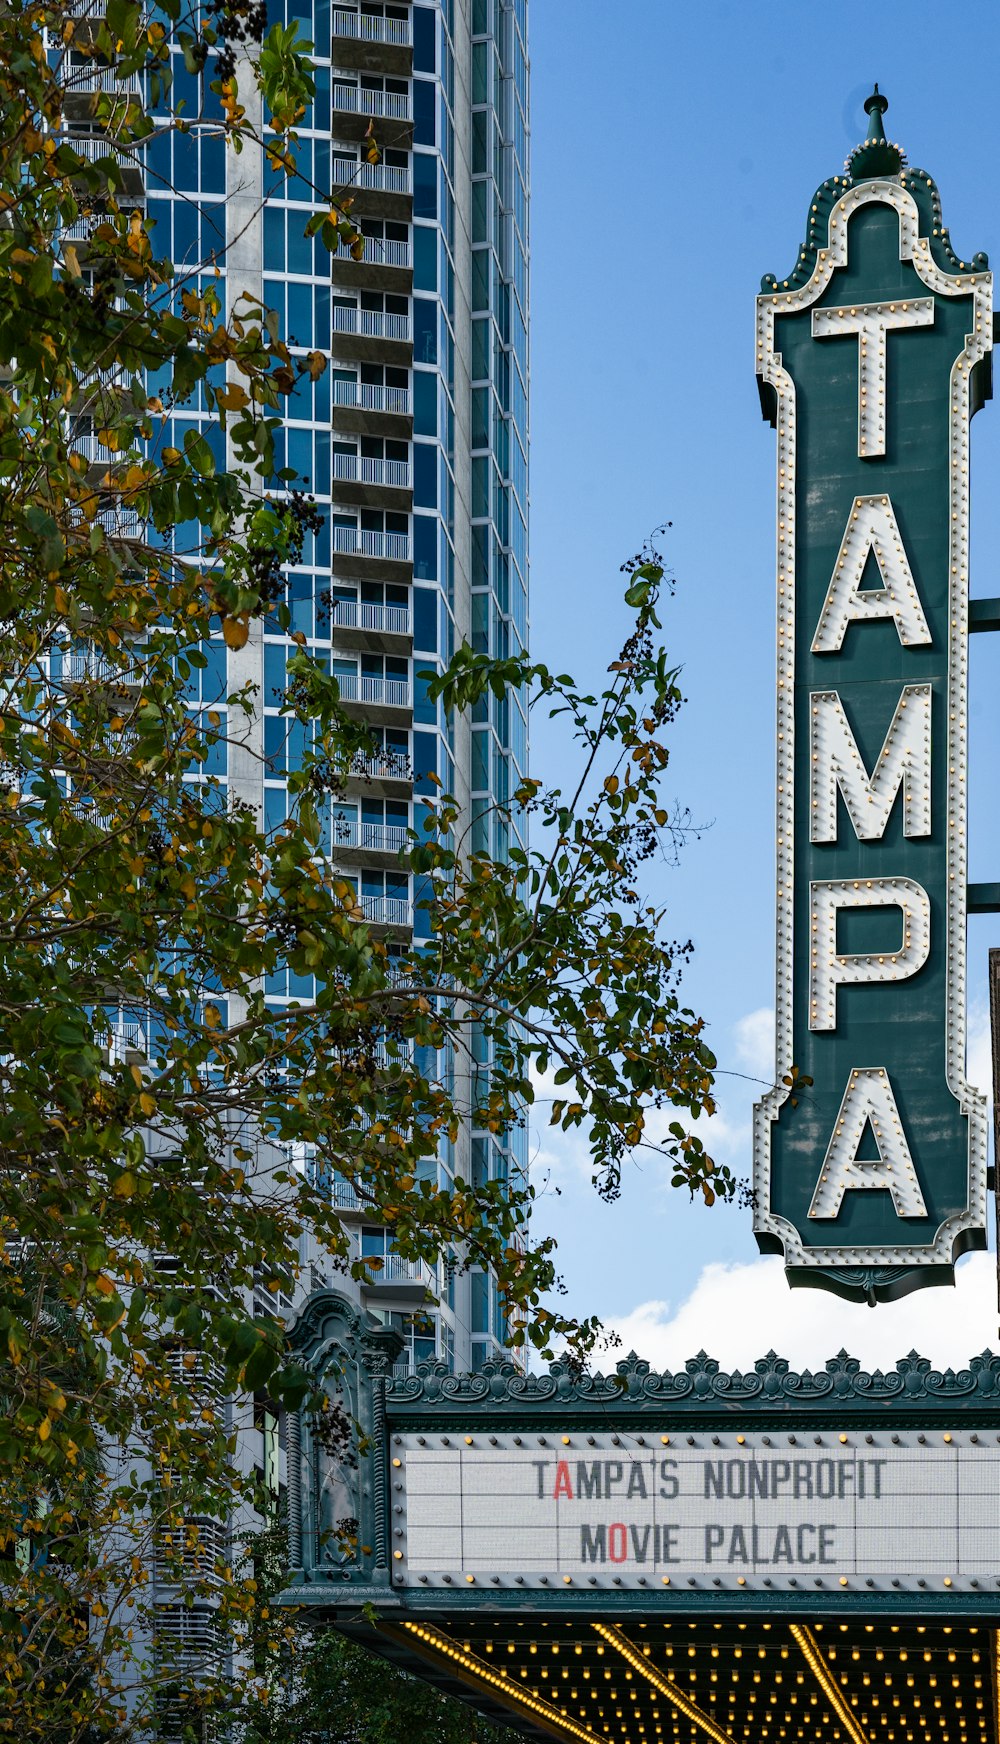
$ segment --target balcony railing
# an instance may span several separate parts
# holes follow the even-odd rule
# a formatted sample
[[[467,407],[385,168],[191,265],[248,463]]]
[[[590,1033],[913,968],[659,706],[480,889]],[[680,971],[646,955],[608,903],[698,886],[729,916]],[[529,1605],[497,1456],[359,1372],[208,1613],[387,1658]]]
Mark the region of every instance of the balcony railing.
[[[136,1022],[119,1022],[112,1026],[108,1042],[109,1063],[114,1064],[126,1063],[130,1054],[136,1053],[145,1054],[145,1036],[142,1026]]]
[[[336,453],[333,457],[333,479],[340,482],[359,482],[364,484],[403,489],[410,489],[411,471],[409,462]]]
[[[337,111],[384,119],[410,120],[411,115],[409,93],[398,93],[360,87],[335,80],[332,91],[333,108]]]
[[[135,508],[121,506],[115,509],[101,511],[97,517],[98,524],[102,527],[108,540],[116,541],[140,541],[144,538],[145,525]]]
[[[338,600],[333,603],[332,622],[334,628],[367,630],[371,632],[409,636],[411,632],[411,614],[408,606],[372,604],[360,601]]]
[[[142,172],[143,164],[134,147],[124,147],[117,144],[110,136],[100,133],[81,134],[66,133],[58,143],[67,145],[88,162],[97,162],[109,157],[115,158],[126,168],[138,173]]]
[[[387,780],[408,781],[412,778],[409,758],[407,754],[390,750],[383,751],[368,755],[358,752],[352,760],[350,767],[350,774],[358,778],[382,779]]]
[[[132,687],[142,683],[143,673],[142,667],[134,661],[129,661],[124,665],[117,663],[101,652],[92,649],[72,651],[62,656],[62,682],[76,684],[91,684],[118,687]]]
[[[60,241],[77,243],[81,241],[89,241],[97,227],[102,224],[110,224],[118,229],[127,220],[107,213],[92,213],[86,216],[81,215],[61,228],[59,234]],[[135,208],[144,214],[144,200],[140,198],[133,200],[129,198],[129,210]]]
[[[408,899],[376,894],[362,894],[357,899],[365,920],[371,924],[407,927],[412,927],[412,906]]]
[[[334,381],[334,405],[341,408],[354,408],[358,410],[410,415],[410,388],[398,387],[347,381]]]
[[[129,450],[113,450],[98,441],[97,433],[92,430],[78,431],[70,433],[68,441],[71,448],[84,456],[90,464],[109,463],[121,462]]]
[[[411,548],[409,535],[405,533],[370,531],[345,527],[333,527],[333,549],[337,554],[360,556],[406,562],[410,560]]]
[[[410,1260],[390,1249],[381,1256],[382,1264],[378,1269],[373,1269],[367,1288],[377,1287],[381,1284],[392,1284],[406,1282],[421,1284],[428,1289],[433,1288],[433,1274],[430,1267],[423,1260]]]
[[[408,679],[386,678],[355,673],[337,675],[341,700],[369,704],[378,704],[395,708],[408,709],[411,705],[411,687]]]
[[[364,235],[364,250],[361,260],[362,264],[407,269],[412,266],[412,253],[409,241],[382,238]],[[341,239],[332,255],[333,259],[357,261],[350,246]]]
[[[412,334],[410,316],[355,308],[335,307],[333,311],[333,329],[335,333],[358,335],[362,337],[410,342]]]
[[[336,37],[401,46],[407,46],[410,42],[410,29],[409,20],[392,18],[337,8],[332,12],[332,35]]]
[[[339,185],[352,191],[370,191],[409,195],[412,191],[411,171],[408,166],[390,165],[383,161],[373,164],[343,157],[335,157],[333,164],[334,178],[342,178]]]
[[[335,854],[338,848],[356,848],[367,851],[397,854],[406,847],[409,837],[408,827],[400,824],[389,824],[346,818],[339,818],[334,821],[333,832],[333,849]]]
[[[114,67],[105,63],[91,62],[63,69],[66,82],[66,89],[69,94],[103,92],[110,95],[131,97],[139,95],[140,87],[138,75],[134,73],[123,76],[118,75]]]

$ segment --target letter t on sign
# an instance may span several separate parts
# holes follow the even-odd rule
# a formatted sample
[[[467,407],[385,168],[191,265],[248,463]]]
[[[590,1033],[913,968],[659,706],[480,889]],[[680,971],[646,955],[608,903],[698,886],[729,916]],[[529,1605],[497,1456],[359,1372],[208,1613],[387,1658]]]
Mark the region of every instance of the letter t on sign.
[[[890,330],[931,326],[934,321],[934,304],[931,298],[859,306],[815,309],[812,313],[812,336],[816,339],[857,335],[859,355],[858,426],[858,455],[863,458],[882,457],[885,453],[887,349],[887,335]]]

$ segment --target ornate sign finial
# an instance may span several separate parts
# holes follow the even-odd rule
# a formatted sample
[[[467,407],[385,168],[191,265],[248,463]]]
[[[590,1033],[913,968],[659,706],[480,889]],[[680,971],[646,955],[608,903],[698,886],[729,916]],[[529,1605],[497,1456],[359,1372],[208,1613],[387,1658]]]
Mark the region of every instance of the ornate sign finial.
[[[885,138],[884,116],[889,106],[888,99],[880,92],[876,81],[872,94],[865,100],[864,109],[869,118],[868,132],[865,140],[851,153],[846,166],[853,180],[858,181],[876,177],[899,174],[904,165],[905,160],[902,148]]]

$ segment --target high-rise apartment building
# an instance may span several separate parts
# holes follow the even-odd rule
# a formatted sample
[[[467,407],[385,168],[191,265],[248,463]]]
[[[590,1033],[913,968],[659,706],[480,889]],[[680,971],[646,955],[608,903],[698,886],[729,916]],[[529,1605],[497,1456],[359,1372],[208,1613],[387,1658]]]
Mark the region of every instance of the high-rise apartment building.
[[[427,695],[426,672],[442,667],[462,640],[501,656],[525,646],[527,637],[528,127],[526,0],[434,0],[427,4],[287,0],[279,18],[312,44],[317,96],[299,128],[298,176],[271,171],[262,153],[232,154],[213,128],[158,132],[145,156],[144,193],[157,251],[169,254],[180,273],[212,258],[231,306],[249,295],[275,311],[295,352],[322,351],[330,364],[317,381],[303,375],[287,405],[276,468],[295,468],[326,517],[288,580],[293,627],[336,673],[343,699],[373,727],[378,745],[327,818],[329,851],[357,888],[364,915],[392,940],[421,939],[428,918],[397,856],[423,804],[445,790],[460,800],[465,846],[505,854],[510,826],[498,812],[526,770],[527,726],[515,694],[451,725]],[[418,1307],[430,1283],[441,1309],[405,1319],[409,1362],[435,1355],[460,1368],[475,1367],[503,1345],[505,1328],[491,1277],[443,1270],[439,1278],[393,1254],[388,1232],[365,1221],[349,1184],[333,1180],[331,1190],[362,1251],[385,1261],[364,1294],[369,1309],[400,1314]],[[212,771],[272,829],[287,816],[287,776],[301,750],[279,711],[290,643],[266,621],[239,654],[217,648],[230,691],[248,683],[258,686],[259,713]],[[440,1178],[497,1176],[526,1169],[525,1132],[504,1139],[468,1130],[437,1159]],[[330,252],[304,229],[330,192],[352,195],[365,250]],[[202,87],[176,56],[171,106],[192,119],[202,113]],[[187,423],[201,424],[216,447],[220,436],[194,402],[176,411],[165,441],[182,442]],[[309,995],[311,986],[288,973],[266,990],[276,1005]],[[219,697],[222,673],[211,668],[199,678],[204,707]],[[379,147],[378,162],[368,162],[369,129]]]

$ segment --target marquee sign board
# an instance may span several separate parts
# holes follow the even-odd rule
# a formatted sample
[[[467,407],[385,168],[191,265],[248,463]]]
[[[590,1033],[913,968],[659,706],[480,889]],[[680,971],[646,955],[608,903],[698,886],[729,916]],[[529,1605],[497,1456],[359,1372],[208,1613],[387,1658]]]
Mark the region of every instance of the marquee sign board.
[[[763,1252],[782,1252],[790,1280],[876,1301],[927,1283],[950,1282],[958,1254],[986,1244],[986,1105],[965,1078],[966,768],[970,422],[990,390],[992,282],[984,255],[962,262],[950,247],[934,183],[882,138],[883,97],[869,98],[870,137],[814,198],[805,248],[788,280],[766,279],[757,304],[757,367],[764,409],[777,431],[777,1084],[757,1106],[755,1134],[756,1234]]]
[[[996,1437],[950,1429],[860,1436],[730,1433],[719,1435],[412,1435],[394,1437],[392,1447],[396,1582],[435,1590],[473,1585],[524,1589],[685,1587],[691,1576],[718,1588],[837,1590],[860,1579],[871,1592],[993,1588],[1000,1573],[1000,1448]]]

